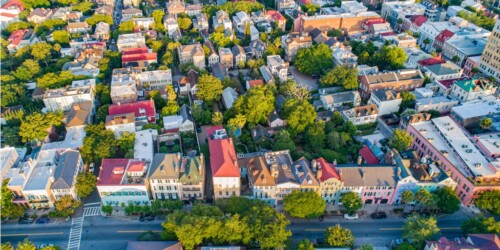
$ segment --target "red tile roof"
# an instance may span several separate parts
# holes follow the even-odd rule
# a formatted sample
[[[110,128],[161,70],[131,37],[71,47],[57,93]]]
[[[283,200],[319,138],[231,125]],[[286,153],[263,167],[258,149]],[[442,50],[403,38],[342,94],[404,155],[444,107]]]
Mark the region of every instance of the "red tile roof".
[[[376,157],[371,151],[367,145],[364,145],[362,149],[359,150],[359,153],[364,160],[365,160],[367,164],[378,164],[380,163],[378,159]]]
[[[99,173],[99,177],[97,181],[97,185],[117,185],[121,184],[121,182],[125,173],[125,170],[124,172],[123,170],[121,174],[117,174],[117,170],[123,169],[124,170],[128,164],[129,160],[130,159],[102,159],[101,168]]]
[[[154,104],[154,102],[151,98],[150,100],[146,100],[134,102],[135,103],[118,104],[110,105],[108,109],[109,113],[109,115],[117,115],[121,114],[134,113],[136,118],[142,116],[147,116],[148,120],[148,122],[155,122],[155,118],[156,112]]]
[[[10,43],[11,44],[17,46],[22,40],[24,36],[24,35],[27,31],[27,29],[19,29],[21,30],[17,30],[13,32],[12,32],[8,39],[8,40]]]
[[[132,160],[131,162],[130,160],[129,166],[127,170],[127,172],[144,172],[144,171],[146,167],[146,162],[142,161],[138,161]]]
[[[435,39],[440,42],[443,43],[453,36],[454,34],[453,32],[448,30],[449,29],[446,29],[444,30],[439,34],[438,35]]]
[[[259,86],[263,86],[264,83],[262,79],[258,79],[256,80],[252,80],[248,81],[250,88],[256,87]]]
[[[419,27],[424,23],[428,21],[428,18],[423,15],[418,15],[410,17],[411,22],[418,26]]]
[[[326,181],[331,178],[335,178],[336,179],[341,180],[341,178],[337,171],[333,165],[332,163],[328,163],[324,158],[319,158],[315,160],[320,164],[322,171],[321,177],[319,179],[320,182],[322,182]]]
[[[213,177],[240,177],[239,169],[237,163],[237,157],[232,140],[231,138],[217,139],[212,139],[211,137],[216,131],[224,128],[220,125],[207,128],[206,131],[208,138],[210,154],[210,163]]]

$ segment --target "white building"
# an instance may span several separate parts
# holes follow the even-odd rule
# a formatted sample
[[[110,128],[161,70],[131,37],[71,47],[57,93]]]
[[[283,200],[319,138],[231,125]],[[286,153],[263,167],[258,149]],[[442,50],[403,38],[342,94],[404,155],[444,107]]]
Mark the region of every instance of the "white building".
[[[103,159],[101,165],[97,182],[97,189],[103,205],[121,206],[123,204],[148,205],[150,202],[147,186],[145,180],[148,165],[146,162],[133,159]]]
[[[281,82],[285,82],[288,78],[287,76],[288,72],[288,66],[279,55],[272,55],[267,57],[267,66],[273,75],[278,77],[279,78]]]
[[[139,160],[144,161],[149,164],[153,161],[154,151],[154,144],[158,135],[158,131],[155,129],[146,129],[148,130],[143,130],[135,132],[134,151],[134,158]]]
[[[345,121],[350,121],[355,125],[369,124],[372,123],[376,122],[377,117],[378,113],[377,106],[376,104],[370,104],[372,105],[361,106],[357,107],[347,110],[342,111],[342,115]]]
[[[43,101],[48,112],[64,111],[63,112],[69,111],[73,104],[77,103],[86,102],[90,101],[93,105],[95,98],[95,79],[86,79],[88,80],[74,81],[70,88],[62,88],[47,90],[43,96]]]
[[[135,122],[135,115],[132,111],[132,113],[121,114],[115,115],[110,115],[106,116],[106,118],[105,125],[106,129],[111,131],[115,134],[115,138],[120,138],[121,134],[125,132],[134,133],[136,129]]]
[[[80,154],[78,150],[67,150],[60,154],[59,159],[57,165],[53,174],[53,181],[50,187],[52,193],[55,199],[58,200],[62,197],[67,195],[71,196],[75,199],[79,199],[75,189],[76,180],[77,176],[83,169],[83,161]]]
[[[225,31],[227,29],[232,30],[232,23],[230,19],[228,14],[224,11],[222,10],[220,10],[216,12],[214,17],[212,18],[213,20],[213,27],[215,31],[219,26],[222,26]]]
[[[462,68],[452,63],[448,62],[445,63],[432,65],[423,67],[423,71],[424,71],[426,76],[432,81],[437,81],[449,79],[454,79],[458,78],[462,76],[463,70]]]
[[[416,100],[415,108],[418,112],[422,112],[434,110],[439,112],[443,114],[445,113],[449,113],[453,107],[457,105],[458,101],[455,99],[443,96],[438,96],[436,97],[424,98]]]
[[[360,105],[361,99],[358,91],[348,91],[337,93],[327,94],[323,92],[325,90],[320,90],[320,100],[322,103],[325,110],[335,111],[338,107],[342,107],[344,105],[349,105],[349,104],[355,107]]]
[[[376,104],[377,106],[378,111],[378,115],[384,115],[398,112],[402,101],[401,95],[392,90],[378,90],[371,93],[370,100],[367,102],[370,104]]]
[[[488,80],[482,79],[472,79],[466,80],[456,81],[453,85],[450,95],[456,98],[461,102],[466,102],[479,99],[482,99],[488,96],[495,95],[497,88],[492,82],[491,84]]]
[[[124,50],[124,49],[137,48],[145,47],[146,45],[145,37],[140,33],[133,33],[129,34],[123,34],[119,35],[116,46],[120,52]]]
[[[138,75],[139,84],[146,89],[146,85],[149,89],[165,89],[167,85],[172,85],[172,74],[170,69],[165,69],[167,70],[163,70],[147,71],[143,72]]]

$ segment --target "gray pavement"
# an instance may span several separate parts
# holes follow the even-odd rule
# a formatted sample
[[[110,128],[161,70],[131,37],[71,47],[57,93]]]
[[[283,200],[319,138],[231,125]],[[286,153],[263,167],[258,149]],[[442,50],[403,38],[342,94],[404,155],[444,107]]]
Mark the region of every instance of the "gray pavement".
[[[303,74],[298,71],[295,66],[290,66],[288,70],[292,75],[294,79],[290,79],[295,81],[310,91],[316,90],[318,89],[318,85],[317,80],[313,79],[311,76]]]

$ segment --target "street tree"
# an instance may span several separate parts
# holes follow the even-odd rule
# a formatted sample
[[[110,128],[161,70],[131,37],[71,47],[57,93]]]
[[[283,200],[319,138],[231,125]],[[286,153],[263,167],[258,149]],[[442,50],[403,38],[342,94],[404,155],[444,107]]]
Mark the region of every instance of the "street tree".
[[[351,215],[358,211],[360,209],[361,209],[363,204],[361,199],[357,193],[353,192],[350,192],[343,194],[341,198],[342,205],[343,205],[347,213]]]
[[[284,211],[296,218],[315,218],[320,216],[324,214],[326,206],[325,201],[317,193],[312,191],[302,192],[299,190],[295,190],[290,194],[286,196],[283,200],[284,207]]]
[[[7,241],[7,242],[2,243],[0,247],[0,249],[5,250],[14,250],[14,248],[11,243]]]
[[[37,249],[34,243],[32,242],[27,238],[25,238],[22,242],[18,242],[16,249],[19,250],[35,250]]]
[[[433,199],[432,195],[427,189],[421,188],[416,192],[415,197],[417,201],[418,201],[420,205],[420,210],[423,206],[427,206],[432,203],[432,199]]]
[[[479,216],[474,217],[467,220],[463,222],[461,228],[465,235],[466,234],[483,234],[490,233],[499,234],[500,232],[500,222],[497,222],[494,217],[484,217],[483,215],[479,215]]]
[[[408,218],[403,226],[403,237],[416,242],[418,244],[422,244],[425,240],[429,240],[437,234],[438,234],[440,230],[437,225],[437,221],[435,217],[422,217],[415,215]]]
[[[78,207],[83,203],[79,201],[74,199],[71,195],[64,195],[66,196],[62,196],[59,200],[57,200],[55,204],[56,210],[59,214],[60,216],[65,217],[70,215],[74,213],[74,209],[78,208]]]
[[[352,233],[349,229],[345,229],[343,228],[338,224],[336,224],[336,225],[332,227],[328,227],[325,233],[325,240],[328,246],[337,247],[352,247],[354,243],[354,237]]]
[[[209,102],[210,103],[214,101],[216,101],[220,99],[223,91],[222,86],[222,84],[220,80],[212,75],[204,75],[200,76],[198,81],[197,88],[198,89],[197,94],[198,97],[205,102]]]
[[[399,129],[395,129],[393,135],[389,141],[388,144],[393,148],[400,152],[407,150],[410,146],[413,140],[413,137],[406,132],[405,130]]]
[[[24,214],[25,210],[25,208],[16,204],[12,203],[14,196],[11,190],[7,188],[10,179],[5,179],[2,183],[2,187],[0,196],[1,198],[1,218],[16,218],[20,217]]]
[[[299,242],[296,248],[294,249],[299,250],[313,250],[315,249],[313,243],[311,242],[307,239],[304,239],[300,241]]]
[[[85,171],[77,175],[76,181],[75,188],[77,195],[81,198],[85,198],[89,196],[95,189],[96,187],[96,183],[97,179],[95,175],[89,172]]]
[[[414,202],[415,198],[415,197],[414,193],[410,190],[405,190],[401,195],[401,201],[406,205],[412,202]]]
[[[102,206],[101,207],[101,211],[107,215],[108,215],[108,216],[112,214],[113,209],[111,205],[104,205]]]
[[[62,124],[62,113],[54,113],[50,112],[45,114],[37,113],[33,113],[25,117],[22,122],[20,128],[19,134],[22,138],[23,143],[24,142],[38,141],[42,141],[47,137],[52,126],[58,126]]]
[[[436,199],[436,204],[437,208],[441,210],[442,212],[450,214],[455,212],[459,210],[460,202],[454,190],[450,187],[445,187],[436,190],[436,191],[432,192]]]
[[[237,113],[245,116],[246,120],[249,124],[254,125],[265,122],[268,116],[274,109],[275,98],[270,88],[266,86],[259,86],[250,89],[245,95],[241,95],[234,103],[234,107]]]
[[[476,200],[475,198],[474,204],[478,207],[489,211],[494,214],[500,214],[500,190],[490,190],[492,191],[487,191],[482,193]]]

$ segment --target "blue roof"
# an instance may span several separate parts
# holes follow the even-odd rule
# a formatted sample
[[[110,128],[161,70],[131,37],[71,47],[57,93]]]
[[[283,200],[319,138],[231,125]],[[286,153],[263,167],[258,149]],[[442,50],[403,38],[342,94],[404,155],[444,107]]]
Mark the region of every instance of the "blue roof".
[[[380,157],[384,155],[383,151],[375,144],[371,145],[373,146],[369,146],[371,150],[374,154],[376,157]]]

